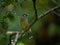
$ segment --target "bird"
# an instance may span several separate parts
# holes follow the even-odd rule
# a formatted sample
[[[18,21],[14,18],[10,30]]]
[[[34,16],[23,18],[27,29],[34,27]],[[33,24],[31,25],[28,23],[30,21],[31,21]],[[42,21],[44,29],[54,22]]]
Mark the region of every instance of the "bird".
[[[20,23],[23,31],[22,32],[26,31],[26,29],[28,26],[29,25],[28,20],[28,15],[27,14],[23,14],[20,18]],[[28,33],[29,39],[33,38],[31,28],[30,28],[27,33]]]

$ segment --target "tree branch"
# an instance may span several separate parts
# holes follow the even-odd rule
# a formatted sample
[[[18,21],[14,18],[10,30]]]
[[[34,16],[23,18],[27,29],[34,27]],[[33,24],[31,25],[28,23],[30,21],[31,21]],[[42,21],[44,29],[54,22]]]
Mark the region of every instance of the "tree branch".
[[[36,0],[32,0],[34,9],[36,20],[38,17],[36,6]]]
[[[38,19],[42,18],[47,15],[47,14],[60,7],[60,6],[57,6],[53,8],[48,10],[49,11],[47,11],[43,13],[39,16],[38,15]]]
[[[33,19],[30,24],[31,25],[27,26],[26,31],[25,29],[24,33],[21,34],[23,34],[29,30],[30,27],[31,29],[31,27],[35,22],[41,18],[42,18],[47,15],[47,14],[60,7],[60,6],[57,6],[55,7],[51,9],[50,9],[44,13],[39,16],[38,15],[38,19]]]
[[[33,18],[30,24],[29,23],[29,27],[28,25],[26,29],[23,33],[20,34],[19,39],[22,39],[23,35],[23,34],[27,33],[27,32],[33,25],[34,23],[35,25],[35,22],[47,15],[47,14],[60,7],[60,6],[57,6],[55,7],[51,9],[50,9],[44,13],[39,16],[38,15],[38,19]]]

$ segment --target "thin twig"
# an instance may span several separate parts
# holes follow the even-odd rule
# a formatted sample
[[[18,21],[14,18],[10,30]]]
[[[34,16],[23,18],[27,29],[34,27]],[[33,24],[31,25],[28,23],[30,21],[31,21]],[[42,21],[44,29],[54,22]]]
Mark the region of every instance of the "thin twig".
[[[16,45],[17,41],[18,41],[19,33],[18,31],[16,34],[16,36],[14,42],[13,41],[12,45]]]
[[[53,8],[48,10],[49,11],[47,11],[43,13],[39,16],[38,15],[38,19],[43,18],[45,15],[46,17],[46,13],[47,14],[60,7],[60,6],[57,6]]]

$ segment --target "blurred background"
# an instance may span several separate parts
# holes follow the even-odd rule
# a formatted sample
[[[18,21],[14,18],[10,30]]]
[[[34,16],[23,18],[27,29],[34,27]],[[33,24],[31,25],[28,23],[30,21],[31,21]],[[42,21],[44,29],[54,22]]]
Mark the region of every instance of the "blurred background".
[[[36,14],[35,10],[36,12],[37,10],[37,14],[38,18],[40,16],[43,16],[41,17],[43,18],[36,19],[36,21],[31,27],[30,26],[33,37],[32,39],[29,39],[29,35],[26,33],[27,34],[23,33],[26,34],[20,39],[18,39],[15,45],[60,45],[60,7],[59,7],[55,9],[54,9],[56,6],[60,6],[60,0],[0,0],[0,45],[14,45],[10,43],[14,42],[15,37],[16,39],[16,34],[17,32],[21,33],[22,31],[23,30],[20,22],[21,22],[20,19],[21,21],[21,16],[24,14],[28,14],[28,17],[27,17],[29,24],[33,22],[31,20],[35,21],[34,20]],[[53,9],[55,10],[53,10],[49,12],[47,11]],[[36,10],[34,8],[34,3],[35,5]],[[47,12],[46,14],[44,13]],[[44,16],[41,15],[46,15]]]

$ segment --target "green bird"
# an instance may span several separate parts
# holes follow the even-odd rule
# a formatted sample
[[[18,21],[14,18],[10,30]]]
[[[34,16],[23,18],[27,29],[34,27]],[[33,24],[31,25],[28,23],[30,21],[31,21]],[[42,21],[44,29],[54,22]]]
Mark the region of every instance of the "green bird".
[[[29,24],[28,21],[28,15],[27,14],[23,14],[20,18],[20,22],[23,32],[24,32]],[[31,30],[31,27],[28,32],[29,39],[33,38]]]

